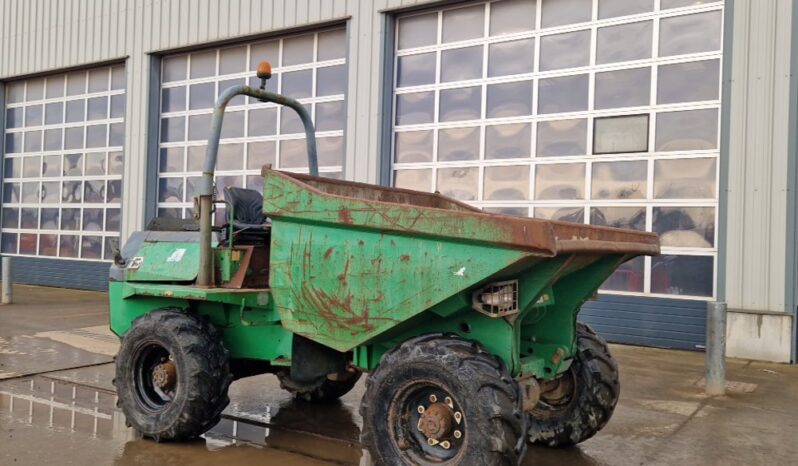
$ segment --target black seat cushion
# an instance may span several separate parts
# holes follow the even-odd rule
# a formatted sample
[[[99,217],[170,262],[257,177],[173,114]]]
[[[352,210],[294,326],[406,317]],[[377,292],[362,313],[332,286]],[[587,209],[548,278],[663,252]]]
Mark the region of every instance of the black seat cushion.
[[[235,187],[227,187],[224,191],[225,200],[233,206],[234,212],[233,225],[235,229],[262,229],[267,221],[266,217],[263,213],[263,199],[262,194],[255,190]]]

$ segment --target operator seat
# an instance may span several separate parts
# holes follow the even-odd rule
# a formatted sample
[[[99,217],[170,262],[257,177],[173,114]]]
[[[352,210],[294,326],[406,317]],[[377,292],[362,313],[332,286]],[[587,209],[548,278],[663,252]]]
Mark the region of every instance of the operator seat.
[[[270,221],[263,213],[263,198],[261,193],[256,190],[234,187],[226,187],[224,190],[225,201],[233,207],[233,231],[236,238],[236,242],[241,243],[261,242],[269,236],[270,232]]]

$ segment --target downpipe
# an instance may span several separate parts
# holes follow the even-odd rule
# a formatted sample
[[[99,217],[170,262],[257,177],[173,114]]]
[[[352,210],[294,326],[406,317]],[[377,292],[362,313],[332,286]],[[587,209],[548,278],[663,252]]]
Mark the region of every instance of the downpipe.
[[[239,95],[245,95],[259,100],[263,102],[270,102],[291,108],[297,112],[303,124],[306,137],[309,173],[313,176],[318,176],[318,162],[316,148],[315,131],[311,117],[303,105],[296,100],[278,94],[265,91],[265,83],[271,76],[271,66],[266,62],[262,62],[258,68],[257,76],[261,79],[261,88],[255,88],[245,85],[240,85],[231,87],[222,92],[215,103],[208,142],[208,146],[201,179],[198,188],[198,195],[195,199],[195,218],[199,218],[200,245],[199,269],[197,279],[197,286],[204,287],[214,286],[212,249],[211,245],[212,235],[212,217],[215,165],[216,165],[223,121],[226,107],[233,98]]]

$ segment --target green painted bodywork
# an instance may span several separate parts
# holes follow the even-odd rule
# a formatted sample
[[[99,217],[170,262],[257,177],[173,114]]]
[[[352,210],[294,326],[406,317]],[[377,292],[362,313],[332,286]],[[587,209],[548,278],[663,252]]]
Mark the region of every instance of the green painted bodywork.
[[[171,307],[206,316],[218,327],[233,358],[266,360],[275,365],[290,365],[293,334],[297,334],[349,355],[353,364],[367,371],[374,369],[386,351],[410,337],[431,333],[451,333],[476,341],[503,360],[514,376],[532,375],[547,380],[568,369],[575,351],[575,322],[580,306],[621,263],[636,255],[658,251],[655,235],[574,227],[530,219],[520,219],[484,213],[441,196],[319,179],[264,170],[264,211],[271,219],[269,289],[199,288],[188,283],[196,276],[196,242],[146,243],[136,255],[144,257],[147,280],[141,280],[143,269],[110,284],[111,326],[116,335],[123,335],[136,317],[160,308]],[[491,282],[518,280],[518,312],[506,317],[493,317],[477,311],[472,301],[475,292]],[[229,280],[236,266],[225,250],[217,248],[216,266],[222,281]],[[167,252],[186,248],[182,268],[166,262]],[[152,283],[152,278],[164,277],[161,283]],[[604,238],[619,237],[618,244]]]

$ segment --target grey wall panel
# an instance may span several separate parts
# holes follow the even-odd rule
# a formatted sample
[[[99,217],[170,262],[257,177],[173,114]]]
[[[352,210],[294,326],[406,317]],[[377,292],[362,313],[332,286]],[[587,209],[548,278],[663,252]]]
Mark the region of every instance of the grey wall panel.
[[[106,263],[84,261],[26,257],[13,257],[12,262],[12,277],[15,283],[100,291],[106,291],[110,264]]]
[[[612,342],[692,350],[702,349],[705,342],[706,303],[702,301],[650,298],[610,295],[601,295],[598,300],[585,303],[579,315],[578,320],[589,324],[605,339]]]
[[[786,262],[786,234],[787,184],[789,173],[787,169],[789,131],[789,107],[792,6],[792,0],[736,0],[734,4],[733,40],[730,45],[732,64],[730,102],[724,102],[725,111],[730,112],[729,151],[726,158],[728,173],[728,213],[726,225],[719,225],[726,230],[726,299],[730,308],[750,310],[784,311],[786,291]]]

